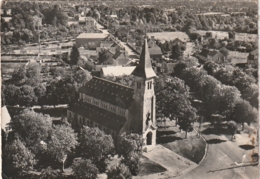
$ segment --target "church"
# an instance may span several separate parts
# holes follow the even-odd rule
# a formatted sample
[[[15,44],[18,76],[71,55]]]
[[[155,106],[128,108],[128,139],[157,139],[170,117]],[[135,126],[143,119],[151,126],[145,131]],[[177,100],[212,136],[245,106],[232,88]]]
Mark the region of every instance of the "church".
[[[141,54],[139,63],[131,74],[134,75],[134,87],[132,88],[103,79],[102,78],[94,77],[87,83],[83,86],[79,88],[79,100],[74,105],[70,105],[67,111],[67,117],[73,128],[78,129],[84,125],[91,127],[97,127],[106,133],[111,135],[117,144],[120,140],[120,136],[124,133],[128,134],[131,133],[139,133],[143,138],[144,142],[144,146],[156,145],[156,115],[155,106],[156,98],[154,90],[154,79],[156,75],[152,67],[150,57],[147,41],[145,38]]]

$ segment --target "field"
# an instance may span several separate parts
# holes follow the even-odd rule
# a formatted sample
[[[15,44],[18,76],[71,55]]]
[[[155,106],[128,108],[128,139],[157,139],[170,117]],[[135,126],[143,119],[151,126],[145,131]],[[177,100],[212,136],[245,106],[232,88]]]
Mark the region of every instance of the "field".
[[[238,33],[236,33],[235,36],[235,40],[242,41],[247,41],[252,42],[257,40],[258,39],[258,35],[256,34],[239,33]],[[228,32],[224,31],[212,31],[198,30],[197,33],[199,33],[201,35],[205,35],[207,31],[208,32],[212,32],[213,37],[217,36],[218,39],[221,39],[228,38]]]
[[[183,41],[189,41],[189,38],[187,34],[183,32],[156,32],[154,33],[147,33],[148,35],[148,37],[154,36],[155,39],[160,40],[173,40],[177,38],[178,38]]]

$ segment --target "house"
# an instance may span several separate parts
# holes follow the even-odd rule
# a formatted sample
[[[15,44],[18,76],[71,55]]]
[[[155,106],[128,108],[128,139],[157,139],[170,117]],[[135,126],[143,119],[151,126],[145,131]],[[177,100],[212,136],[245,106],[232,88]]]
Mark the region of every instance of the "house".
[[[86,17],[85,19],[86,27],[89,28],[96,28],[97,27],[97,23],[96,20],[91,17]]]
[[[215,50],[204,49],[197,55],[199,59],[202,63],[204,63],[209,60],[214,61],[216,63],[220,64],[224,63],[226,59],[225,60],[225,56],[221,53]]]
[[[79,101],[69,107],[67,111],[67,117],[73,128],[77,131],[84,125],[91,127],[97,127],[102,130],[107,134],[110,134],[113,138],[117,147],[120,143],[121,135],[124,133],[128,134],[133,133],[137,133],[141,135],[144,140],[144,148],[149,148],[146,146],[156,145],[156,136],[157,128],[155,122],[156,121],[155,104],[154,79],[156,75],[152,68],[148,47],[147,40],[146,38],[142,50],[140,57],[140,61],[138,65],[131,74],[134,76],[134,87],[132,88],[97,77],[93,77],[86,85],[79,88]]]
[[[154,59],[158,58],[161,59],[162,57],[162,53],[161,48],[157,45],[155,40],[153,35],[152,37],[151,35],[151,38],[148,42],[149,51],[150,55],[151,58]]]
[[[113,57],[114,61],[115,61],[115,65],[120,65],[118,66],[122,65],[126,65],[129,61],[129,58],[127,52],[125,51],[117,50],[117,51]]]
[[[256,50],[251,51],[248,56],[247,61],[248,65],[256,66],[257,68],[258,64],[258,49],[254,49]]]
[[[174,71],[175,66],[179,63],[164,63],[166,62],[162,63],[161,68],[161,73],[170,74],[172,74]]]
[[[86,25],[86,27],[90,29],[91,28],[96,28],[97,27],[97,23],[96,20],[91,17],[81,17],[80,15],[79,20],[79,24],[82,25]]]
[[[122,22],[130,22],[130,20],[131,20],[129,15],[128,14],[127,12],[122,18]]]
[[[100,77],[111,76],[116,76],[131,75],[134,70],[137,67],[135,66],[109,66],[105,67],[102,67],[100,73]]]
[[[101,41],[103,41],[107,36],[108,38],[108,34],[98,33],[81,33],[76,39],[76,45],[78,48],[81,47],[81,46],[89,49],[94,50],[98,47],[100,47]]]
[[[120,27],[120,22],[117,20],[111,20],[113,21],[109,22],[109,28],[112,29],[117,29],[118,27],[119,25]]]
[[[8,131],[8,126],[11,121],[11,117],[6,106],[3,106],[1,109],[1,128],[4,132]]]
[[[229,53],[228,58],[229,58],[231,63],[238,66],[245,66],[248,62],[248,53],[244,53],[236,51],[229,51]]]

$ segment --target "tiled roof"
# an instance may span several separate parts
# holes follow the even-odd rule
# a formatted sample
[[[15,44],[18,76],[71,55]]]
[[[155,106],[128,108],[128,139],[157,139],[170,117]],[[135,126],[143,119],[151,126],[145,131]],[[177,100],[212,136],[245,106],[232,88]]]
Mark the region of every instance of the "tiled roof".
[[[78,91],[85,94],[109,103],[123,108],[128,109],[132,103],[133,99],[133,97],[134,89],[106,80],[101,78],[95,77],[94,77],[84,86],[80,87]]]
[[[84,117],[89,119],[100,124],[102,124],[101,125],[113,130],[118,131],[122,128],[126,121],[126,118],[122,116],[120,116],[114,113],[98,107],[90,104],[88,103],[81,102],[77,102],[77,103],[71,106],[70,106],[68,110],[73,112]]]
[[[248,54],[253,55],[258,55],[258,49],[256,49],[252,51]]]

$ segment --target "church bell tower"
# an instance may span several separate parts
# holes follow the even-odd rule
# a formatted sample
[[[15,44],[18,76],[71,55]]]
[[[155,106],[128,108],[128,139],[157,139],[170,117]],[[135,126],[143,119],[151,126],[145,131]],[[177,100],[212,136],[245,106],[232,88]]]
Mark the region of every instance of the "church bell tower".
[[[151,62],[147,41],[145,37],[144,43],[140,57],[139,63],[135,69],[132,73],[135,79],[134,91],[135,111],[135,121],[136,127],[134,127],[140,131],[137,132],[141,133],[144,140],[144,144],[148,146],[151,145],[156,145],[156,129],[157,131],[156,122],[156,117],[155,106],[156,98],[154,90],[154,79],[156,75],[152,67]]]

